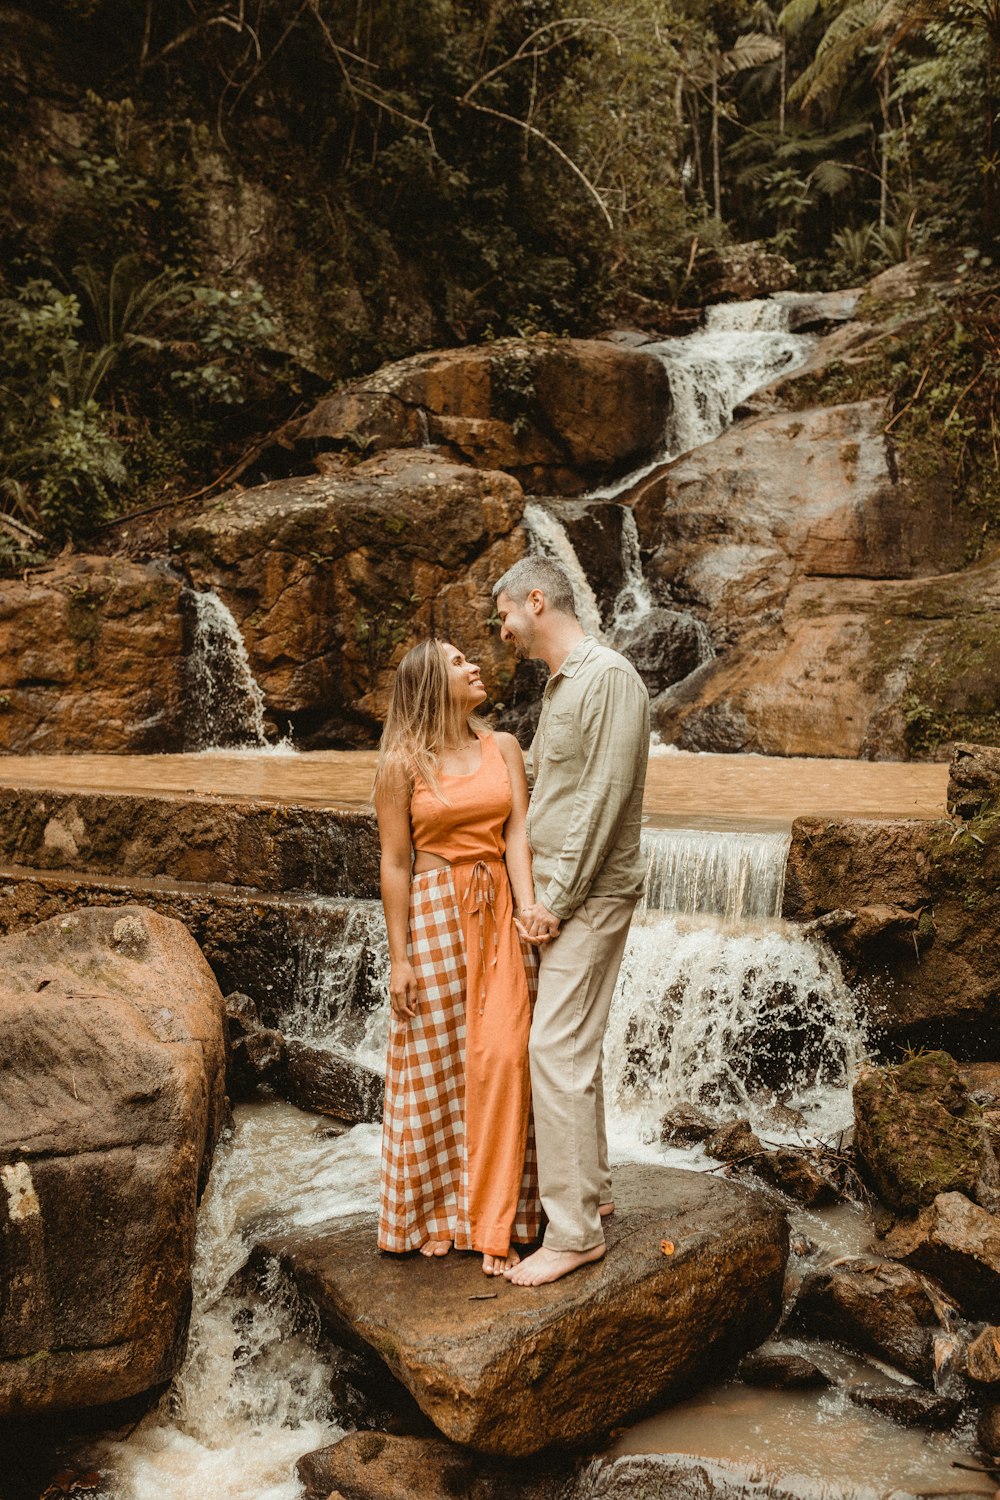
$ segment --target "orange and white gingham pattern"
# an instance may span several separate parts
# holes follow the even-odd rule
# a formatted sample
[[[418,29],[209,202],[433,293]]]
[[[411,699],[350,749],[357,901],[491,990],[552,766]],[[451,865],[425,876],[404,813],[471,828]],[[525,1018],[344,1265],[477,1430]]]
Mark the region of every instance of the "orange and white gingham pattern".
[[[396,1253],[417,1249],[430,1238],[452,1241],[458,1249],[471,1249],[465,1143],[465,1066],[467,963],[461,917],[453,872],[445,867],[412,877],[409,917],[410,955],[420,993],[414,1018],[390,1018],[380,1186],[378,1248]],[[540,1230],[533,1131],[530,1127],[521,1194],[511,1237],[523,1243],[534,1239]],[[527,970],[532,1001],[538,983],[533,951]]]

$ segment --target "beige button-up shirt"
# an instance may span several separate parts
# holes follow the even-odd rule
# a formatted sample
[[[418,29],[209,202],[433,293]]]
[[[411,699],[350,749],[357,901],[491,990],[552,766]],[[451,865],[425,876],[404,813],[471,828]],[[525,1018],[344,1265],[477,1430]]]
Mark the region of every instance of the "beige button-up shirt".
[[[566,920],[588,896],[628,897],[641,895],[646,865],[640,850],[642,803],[649,747],[649,701],[646,689],[634,667],[621,655],[585,635],[546,683],[538,728],[526,758],[531,794],[527,825],[532,854],[536,899],[555,915]]]

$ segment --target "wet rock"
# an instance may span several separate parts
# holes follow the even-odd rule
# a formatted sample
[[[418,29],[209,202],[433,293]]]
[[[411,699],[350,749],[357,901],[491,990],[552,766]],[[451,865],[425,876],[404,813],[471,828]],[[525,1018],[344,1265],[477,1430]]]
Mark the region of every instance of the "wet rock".
[[[350,1434],[335,1444],[302,1457],[295,1469],[305,1488],[305,1500],[326,1500],[332,1492],[351,1500],[454,1500],[557,1500],[564,1495],[573,1471],[567,1460],[558,1463],[532,1458],[528,1464],[505,1459],[501,1464],[440,1438],[400,1436],[369,1432]]]
[[[662,1117],[660,1133],[661,1143],[670,1145],[702,1142],[716,1130],[715,1122],[695,1107],[682,1102]]]
[[[991,817],[969,830],[949,820],[806,818],[794,822],[786,873],[783,916],[808,923],[845,909],[853,913],[876,906],[889,906],[912,912],[916,920],[910,945],[891,932],[861,946],[842,942],[845,923],[831,928],[826,937],[840,957],[847,979],[864,986],[868,1008],[888,1041],[913,1047],[944,1048],[964,1063],[996,1054],[996,1012],[1000,1001],[1000,973],[994,957],[1000,946],[1000,839]]]
[[[804,1152],[788,1147],[782,1147],[767,1153],[755,1165],[755,1171],[791,1197],[808,1206],[817,1206],[834,1202],[841,1196],[839,1186],[828,1169],[820,1165]]]
[[[862,292],[862,287],[829,292],[778,292],[774,298],[788,309],[789,331],[796,333],[825,331],[833,325],[847,322],[854,318]]]
[[[0,942],[0,1257],[5,1291],[0,1298],[0,1419],[118,1402],[169,1381],[183,1358],[189,1308],[196,1202],[224,1116],[225,1071],[222,998],[208,966],[184,927],[140,907],[89,909],[48,921]],[[125,923],[131,942],[115,940]]]
[[[182,582],[161,565],[90,556],[71,556],[15,579],[0,579],[0,753],[55,753],[75,751],[128,753],[167,752],[183,748],[184,643],[179,601]]]
[[[759,1139],[751,1130],[749,1119],[744,1118],[724,1124],[713,1131],[704,1142],[707,1154],[719,1160],[734,1164],[738,1162],[746,1162],[765,1155],[764,1149]]]
[[[966,1370],[969,1378],[978,1384],[989,1386],[1000,1386],[1000,1327],[990,1326],[985,1329],[970,1343],[966,1352]]]
[[[752,300],[790,289],[798,279],[798,272],[792,263],[778,253],[767,249],[762,241],[752,241],[717,249],[705,249],[697,255],[695,271],[704,301]]]
[[[228,1090],[232,1101],[257,1098],[261,1085],[277,1085],[286,1061],[285,1041],[280,1032],[263,1026],[255,1002],[250,996],[240,992],[233,992],[224,998],[229,1046]]]
[[[293,1039],[285,1039],[285,1063],[276,1085],[284,1097],[301,1109],[327,1114],[348,1122],[379,1121],[382,1117],[385,1081],[383,1076],[341,1052]]]
[[[994,1216],[957,1191],[938,1195],[913,1223],[900,1223],[884,1241],[885,1252],[910,1266],[936,1278],[971,1317],[992,1318],[1000,1306],[1000,1217]]]
[[[310,449],[364,445],[380,450],[436,443],[453,459],[479,468],[509,472],[534,493],[578,494],[614,474],[626,472],[653,454],[661,440],[670,401],[665,368],[653,355],[598,340],[540,339],[495,341],[492,345],[434,351],[405,359],[336,392],[284,430],[282,442],[306,453]]]
[[[631,1167],[616,1174],[617,1212],[607,1227],[607,1259],[550,1286],[529,1290],[485,1284],[476,1257],[452,1256],[434,1266],[418,1257],[382,1257],[375,1248],[375,1222],[368,1217],[272,1236],[255,1253],[276,1257],[316,1308],[329,1335],[372,1347],[446,1436],[481,1451],[525,1456],[544,1448],[584,1446],[647,1406],[680,1396],[736,1361],[771,1331],[779,1312],[788,1233],[781,1212],[740,1187],[679,1170]]]
[[[875,1411],[904,1426],[921,1426],[937,1430],[951,1428],[962,1410],[962,1401],[956,1397],[940,1396],[915,1388],[889,1387],[860,1384],[849,1386],[845,1392],[854,1405]]]
[[[739,1365],[737,1375],[745,1384],[773,1389],[801,1389],[826,1387],[831,1384],[829,1377],[810,1360],[793,1352],[767,1353],[758,1351],[747,1356]]]
[[[823,1337],[884,1360],[929,1387],[934,1383],[934,1335],[940,1329],[939,1312],[941,1300],[930,1291],[923,1278],[907,1267],[888,1261],[857,1257],[848,1259],[806,1276],[791,1316],[789,1328]]]
[[[495,697],[501,698],[514,670],[511,655],[490,623],[493,616],[492,582],[525,552],[520,523],[524,501],[519,483],[505,473],[481,471],[426,449],[384,453],[333,473],[277,481],[215,497],[200,513],[172,517],[167,544],[183,557],[197,589],[214,589],[234,613],[269,712],[292,724],[296,742],[306,748],[375,744],[397,662],[414,641],[430,633],[455,641],[479,664]]]
[[[982,1408],[977,1426],[977,1440],[982,1450],[992,1461],[995,1466],[1000,1466],[1000,1402],[990,1402]]]
[[[660,694],[692,673],[709,657],[710,651],[706,628],[698,618],[690,613],[657,606],[633,624],[626,626],[615,635],[615,646],[636,667],[652,696]]]
[[[959,1192],[976,1198],[982,1173],[983,1129],[981,1108],[971,1099],[954,1060],[942,1050],[916,1056],[894,1067],[866,1069],[854,1085],[855,1149],[879,1196],[894,1209],[910,1213],[933,1202],[939,1193]]]

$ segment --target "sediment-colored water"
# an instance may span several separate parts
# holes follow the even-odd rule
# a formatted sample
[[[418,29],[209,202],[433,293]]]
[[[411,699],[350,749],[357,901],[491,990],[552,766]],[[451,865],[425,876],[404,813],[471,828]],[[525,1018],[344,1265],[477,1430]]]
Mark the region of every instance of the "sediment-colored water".
[[[697,827],[780,827],[796,817],[936,818],[945,816],[948,769],[944,764],[774,758],[752,755],[722,755],[655,750],[649,761],[644,809],[651,825]],[[356,808],[367,804],[377,756],[370,751],[320,751],[301,754],[247,751],[145,756],[90,755],[14,756],[0,758],[0,786],[88,792],[166,793],[273,801],[278,804]]]

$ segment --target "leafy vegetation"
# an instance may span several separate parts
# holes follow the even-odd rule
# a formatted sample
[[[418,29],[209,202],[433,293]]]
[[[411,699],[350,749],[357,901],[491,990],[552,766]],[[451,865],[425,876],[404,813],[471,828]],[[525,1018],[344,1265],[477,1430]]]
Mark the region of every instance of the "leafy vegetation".
[[[703,294],[700,253],[731,240],[759,239],[796,261],[806,285],[848,284],[923,250],[967,245],[988,271],[998,227],[996,84],[1000,62],[1000,0],[582,0],[217,0],[46,0],[13,8],[1,78],[0,331],[6,373],[0,386],[0,566],[15,566],[117,515],[239,475],[261,439],[318,390],[422,346],[531,331],[588,332],[631,296],[691,307]],[[986,372],[952,412],[949,381],[926,385],[915,405],[946,426],[960,466],[992,506],[973,429],[991,378]],[[956,391],[994,358],[978,323],[950,366]]]

